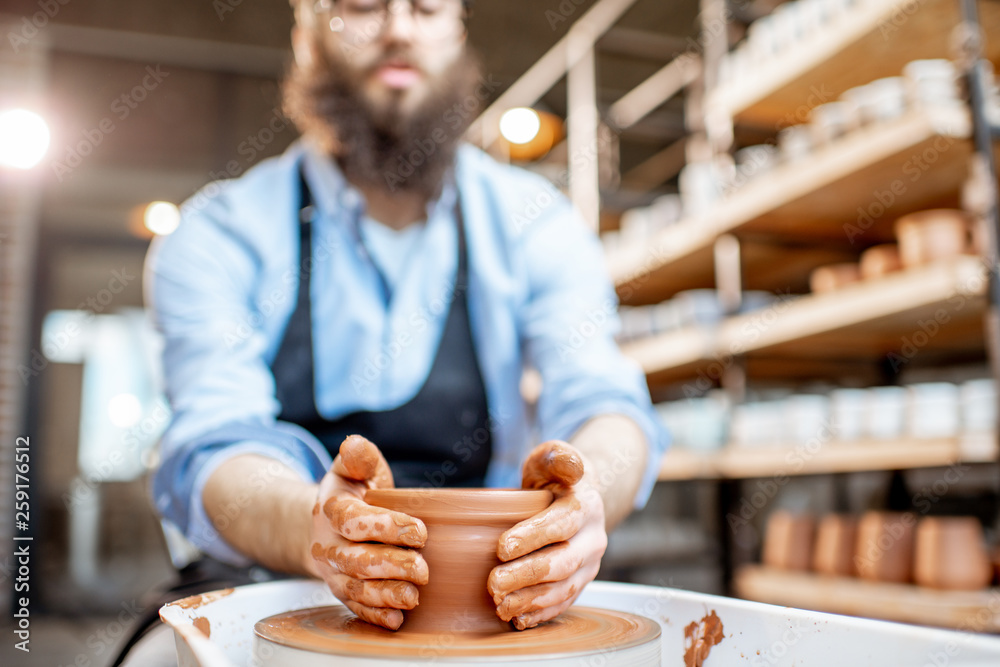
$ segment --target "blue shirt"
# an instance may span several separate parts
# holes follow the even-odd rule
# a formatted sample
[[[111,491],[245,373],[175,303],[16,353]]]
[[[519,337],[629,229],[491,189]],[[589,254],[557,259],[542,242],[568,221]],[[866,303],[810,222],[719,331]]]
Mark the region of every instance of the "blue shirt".
[[[161,462],[153,481],[155,507],[202,551],[235,564],[249,562],[221,539],[204,511],[201,496],[206,480],[222,462],[238,454],[256,453],[278,459],[309,481],[320,480],[332,461],[318,439],[296,426],[275,420],[280,408],[270,367],[294,307],[298,278],[298,170],[302,164],[314,198],[312,259],[301,266],[311,272],[316,405],[321,416],[330,420],[358,410],[390,410],[412,399],[428,375],[445,322],[457,266],[457,240],[454,208],[457,186],[466,223],[469,264],[468,308],[473,339],[487,394],[494,451],[485,482],[494,487],[520,487],[520,465],[532,445],[548,439],[569,439],[590,417],[617,413],[633,419],[644,431],[651,452],[636,506],[642,506],[652,487],[667,437],[652,409],[642,370],[620,353],[613,339],[618,327],[615,295],[607,277],[600,245],[567,200],[544,178],[498,163],[471,145],[459,149],[453,174],[438,199],[428,204],[425,226],[395,288],[388,296],[358,232],[364,200],[333,163],[304,141],[298,141],[281,156],[264,161],[238,179],[210,184],[182,206],[182,222],[175,234],[155,239],[146,262],[146,297],[164,339],[165,388],[175,415],[161,442]],[[544,386],[536,408],[530,411],[519,392],[523,369],[530,366],[540,371]],[[248,493],[267,480],[248,480]]]

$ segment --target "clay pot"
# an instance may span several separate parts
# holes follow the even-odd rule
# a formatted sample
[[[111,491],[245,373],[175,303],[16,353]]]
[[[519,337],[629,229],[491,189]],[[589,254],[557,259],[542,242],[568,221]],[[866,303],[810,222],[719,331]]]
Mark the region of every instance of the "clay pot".
[[[883,244],[872,247],[862,253],[860,260],[860,275],[863,280],[876,279],[892,272],[902,269],[902,264],[898,246],[894,244]]]
[[[776,511],[769,517],[764,543],[762,561],[767,566],[785,570],[809,570],[812,561],[813,545],[815,530],[815,519],[810,515],[798,515],[785,511]]]
[[[861,277],[859,265],[855,263],[844,263],[824,266],[813,270],[810,276],[810,287],[812,292],[818,294],[833,292],[847,285],[860,281]]]
[[[813,561],[813,569],[822,574],[841,576],[854,576],[856,572],[854,561],[854,557],[856,549],[857,521],[854,517],[842,515],[831,514],[825,516],[820,520],[817,530]]]
[[[972,517],[936,517],[923,519],[917,527],[914,575],[918,584],[933,588],[955,590],[977,590],[987,587],[992,580],[992,565],[984,547],[982,526],[978,520]]]
[[[496,553],[500,535],[509,528],[545,509],[553,500],[550,491],[528,491],[508,489],[371,489],[366,494],[365,501],[369,504],[405,513],[422,520],[427,527],[428,539],[421,552],[428,565],[429,583],[419,587],[419,602],[417,607],[404,613],[405,619],[401,629],[410,632],[457,632],[489,633],[511,631],[513,627],[496,616],[496,607],[487,590],[487,581],[491,570],[500,563]]]
[[[911,581],[912,573],[915,518],[911,513],[867,512],[861,518],[858,526],[856,550],[854,563],[860,577],[869,580],[903,583]]]
[[[948,209],[934,209],[915,213],[899,218],[895,223],[895,233],[899,243],[900,258],[903,266],[907,268],[918,266],[972,252],[971,234],[972,218],[964,211]]]

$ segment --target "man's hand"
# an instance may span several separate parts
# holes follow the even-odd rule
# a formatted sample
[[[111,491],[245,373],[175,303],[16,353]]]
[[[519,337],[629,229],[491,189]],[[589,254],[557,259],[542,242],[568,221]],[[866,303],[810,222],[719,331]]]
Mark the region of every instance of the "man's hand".
[[[394,630],[398,629],[403,621],[402,609],[413,609],[418,603],[418,585],[427,584],[429,575],[427,563],[415,549],[424,547],[428,532],[422,521],[402,513],[371,506],[364,502],[364,494],[370,488],[394,488],[392,474],[384,458],[375,445],[361,436],[353,435],[345,439],[331,468],[320,483],[316,505],[313,509],[311,545],[307,568],[313,575],[324,580],[338,599],[365,621]]]
[[[589,469],[583,456],[576,448],[564,442],[550,441],[535,447],[525,462],[522,475],[522,487],[526,489],[549,489],[556,499],[546,510],[506,531],[499,540],[498,556],[503,563],[491,572],[487,587],[497,607],[498,616],[505,621],[512,621],[520,631],[553,618],[571,606],[587,583],[596,577],[607,543],[603,502],[596,485],[591,481],[595,471]]]

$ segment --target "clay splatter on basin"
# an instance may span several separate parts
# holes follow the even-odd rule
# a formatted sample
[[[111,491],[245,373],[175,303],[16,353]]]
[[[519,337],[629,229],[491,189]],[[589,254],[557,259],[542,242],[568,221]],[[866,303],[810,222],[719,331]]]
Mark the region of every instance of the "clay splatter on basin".
[[[684,629],[685,643],[685,650],[684,659],[685,667],[702,667],[712,648],[724,640],[723,625],[714,609],[699,621],[693,621]]]

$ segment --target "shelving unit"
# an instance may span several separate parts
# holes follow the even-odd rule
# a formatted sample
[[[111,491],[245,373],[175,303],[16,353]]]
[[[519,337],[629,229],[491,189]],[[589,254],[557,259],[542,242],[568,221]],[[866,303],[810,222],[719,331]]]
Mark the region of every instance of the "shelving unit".
[[[898,76],[906,63],[913,60],[931,58],[951,58],[953,54],[952,31],[961,21],[960,5],[953,0],[862,0],[826,27],[756,70],[753,76],[721,86],[708,93],[707,106],[728,115],[740,123],[773,128],[790,124],[788,119],[813,106],[834,100],[847,89],[883,77]],[[1000,34],[1000,5],[994,2],[980,2],[980,20],[986,35]],[[994,62],[1000,61],[1000,43],[987,44],[986,58]]]
[[[985,325],[995,311],[989,287],[993,268],[983,257],[963,256],[850,285],[832,293],[805,295],[809,273],[818,266],[857,259],[863,249],[893,240],[893,222],[905,214],[930,208],[967,206],[999,230],[997,209],[984,202],[996,196],[995,148],[986,138],[981,86],[971,85],[971,104],[912,108],[896,119],[853,131],[794,163],[782,164],[732,190],[703,214],[686,218],[638,244],[619,245],[606,259],[622,304],[637,306],[658,303],[688,289],[717,288],[730,305],[739,290],[767,290],[782,296],[769,308],[624,343],[622,350],[643,368],[651,387],[685,394],[720,383],[738,403],[748,383],[760,380],[851,380],[847,385],[886,383],[888,368],[930,367],[1000,358],[1000,344]],[[726,20],[725,0],[702,0],[704,97],[694,108],[704,115],[691,120],[690,159],[704,160],[734,148],[737,125],[756,138],[808,120],[810,108],[835,100],[846,90],[884,77],[900,76],[907,61],[945,57],[965,66],[980,56],[1000,64],[1000,1],[978,0],[979,23],[988,40],[981,55],[972,39],[961,40],[960,25],[973,25],[968,0],[857,0],[824,27],[737,78],[719,83],[719,65],[729,46],[717,22]],[[721,516],[739,503],[739,480],[944,467],[959,463],[990,464],[1000,459],[996,432],[947,438],[833,442],[813,446],[774,442],[764,447],[727,446],[712,452],[672,449],[661,462],[659,481],[715,480]],[[724,578],[738,595],[766,602],[956,628],[979,616],[1000,590],[957,594],[745,567],[734,572],[728,554],[721,563]],[[719,521],[719,542],[724,555],[732,552],[735,535]],[[982,631],[1000,632],[1000,615],[994,611]],[[972,181],[981,189],[977,199],[961,196]]]
[[[737,593],[742,597],[770,603],[828,612],[981,632],[1000,633],[1000,613],[997,609],[1000,589],[989,589],[978,591],[949,591],[929,589],[913,585],[866,581],[857,578],[824,576],[812,573],[784,571],[760,566],[747,566],[738,570],[734,582]]]
[[[761,448],[729,446],[711,453],[672,448],[661,461],[659,481],[766,478],[884,470],[896,470],[951,466],[958,463],[982,463],[996,461],[1000,453],[995,434],[986,433],[951,438],[882,440],[779,445]]]
[[[767,309],[730,318],[717,327],[689,328],[625,344],[623,352],[638,362],[653,384],[693,378],[710,367],[731,364],[734,355],[745,355],[753,373],[774,377],[856,372],[867,361],[873,362],[903,347],[904,341],[922,331],[920,323],[944,321],[919,349],[922,360],[982,346],[982,318],[986,304],[987,273],[980,257],[964,257],[889,275],[874,281],[858,283],[833,293],[807,296],[778,302]]]
[[[702,218],[682,221],[638,247],[623,248],[608,257],[609,272],[624,301],[633,305],[660,301],[681,290],[714,286],[712,246],[722,234],[732,234],[749,241],[742,250],[745,288],[770,290],[804,286],[804,278],[813,267],[846,260],[859,247],[892,239],[892,222],[901,215],[920,209],[956,205],[958,192],[968,173],[968,161],[972,151],[970,118],[965,109],[947,108],[912,111],[895,121],[862,129],[821,150],[802,163],[783,165],[747,184]],[[860,218],[858,208],[871,209],[869,218]],[[792,254],[780,243],[799,243]],[[925,154],[933,156],[933,165],[921,160]],[[785,265],[776,261],[779,257],[793,259]],[[771,239],[771,244],[758,242],[763,238]]]

